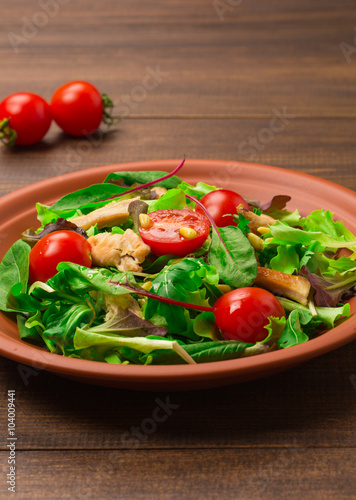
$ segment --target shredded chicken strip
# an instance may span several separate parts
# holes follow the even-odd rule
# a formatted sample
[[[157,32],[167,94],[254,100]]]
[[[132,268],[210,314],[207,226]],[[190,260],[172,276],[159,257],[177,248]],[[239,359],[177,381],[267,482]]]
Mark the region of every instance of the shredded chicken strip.
[[[77,217],[69,220],[85,230],[97,224],[98,230],[107,227],[112,227],[116,225],[120,225],[128,221],[129,215],[128,208],[131,202],[140,199],[139,197],[111,202],[106,205],[95,210],[86,215]]]
[[[89,237],[88,241],[91,246],[91,254],[94,266],[106,267],[109,266],[115,267],[122,272],[128,271],[141,272],[143,268],[138,265],[143,262],[150,251],[150,247],[144,243],[140,237],[130,229],[127,229],[124,234],[100,233],[96,235]]]
[[[237,212],[242,214],[244,216],[249,220],[249,224],[250,231],[256,234],[260,234],[257,229],[263,227],[267,228],[275,223],[276,221],[275,219],[267,215],[262,214],[258,215],[246,209],[242,204],[237,207]]]

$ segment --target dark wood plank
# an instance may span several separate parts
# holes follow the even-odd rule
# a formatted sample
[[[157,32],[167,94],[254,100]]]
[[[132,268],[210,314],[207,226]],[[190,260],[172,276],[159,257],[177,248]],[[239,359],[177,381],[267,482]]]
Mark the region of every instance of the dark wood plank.
[[[105,9],[96,9],[92,2],[89,8],[81,2],[67,4],[29,39],[18,46],[18,53],[14,52],[6,35],[0,39],[0,58],[2,62],[2,79],[0,83],[0,99],[12,92],[23,90],[38,92],[49,100],[55,88],[64,82],[78,78],[93,81],[102,91],[111,94],[117,106],[117,112],[140,116],[231,116],[268,116],[275,106],[287,106],[289,110],[299,116],[330,117],[355,117],[356,113],[350,101],[354,96],[356,81],[356,64],[350,64],[355,57],[351,52],[349,63],[339,47],[342,42],[354,45],[353,6],[349,0],[338,3],[337,8],[330,2],[322,6],[320,0],[311,10],[305,0],[300,8],[298,1],[288,2],[284,9],[282,2],[255,2],[250,6],[245,1],[221,22],[211,2],[185,2],[182,8],[179,2],[173,2],[172,7],[157,1],[152,11],[146,16],[148,8],[136,3],[107,1]],[[12,33],[22,36],[23,24],[21,17],[32,19],[40,9],[32,4],[23,2],[19,11],[8,5],[2,21],[5,34]],[[153,80],[149,79],[150,90],[146,91],[142,86],[148,76],[147,67],[154,69],[158,65],[164,74],[155,89]]]
[[[250,161],[278,166],[312,174],[356,190],[355,162],[356,152],[355,136],[356,128],[356,120],[311,120],[291,119],[280,132],[272,133],[264,130],[269,127],[272,114],[267,119],[211,120],[202,119],[192,120],[169,119],[145,120],[135,120],[127,119],[121,122],[112,133],[105,136],[96,136],[90,141],[86,139],[72,139],[59,132],[55,125],[44,142],[27,149],[8,150],[3,148],[0,152],[0,196],[37,181],[74,171],[92,167],[123,162],[158,159],[181,158],[184,154],[188,158],[211,158],[237,161]],[[210,184],[221,182],[207,173]]]
[[[246,499],[263,500],[312,498],[316,500],[348,500],[355,497],[356,479],[354,471],[355,449],[321,449],[309,448],[299,449],[286,445],[281,449],[241,450],[185,450],[149,451],[74,452],[17,452],[17,471],[16,498],[21,500],[89,498],[94,499],[162,499],[166,500],[185,499]]]
[[[222,388],[189,392],[134,392],[87,385],[66,380],[43,371],[29,370],[9,360],[0,359],[0,382],[5,391],[16,389],[16,426],[17,446],[19,450],[58,449],[131,449],[137,446],[144,449],[177,448],[247,448],[292,446],[301,447],[356,446],[356,373],[355,364],[356,342],[281,374],[264,379]],[[164,411],[160,411],[158,401],[175,405],[166,418]],[[7,401],[2,399],[0,409],[0,414],[5,416]],[[155,426],[152,416],[156,413],[164,420]],[[6,449],[6,443],[4,439],[0,444],[0,449]]]

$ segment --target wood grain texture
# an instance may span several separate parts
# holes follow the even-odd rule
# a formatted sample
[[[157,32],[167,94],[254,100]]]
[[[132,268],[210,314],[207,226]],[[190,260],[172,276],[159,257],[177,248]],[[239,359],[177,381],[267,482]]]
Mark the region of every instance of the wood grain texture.
[[[55,124],[43,143],[26,149],[0,150],[0,196],[38,181],[82,169],[123,162],[186,157],[250,161],[309,173],[356,190],[356,96],[355,1],[347,0],[244,0],[233,8],[226,0],[151,0],[73,0],[58,7],[40,27],[24,32],[24,17],[33,23],[44,10],[37,1],[14,0],[2,6],[0,24],[0,99],[13,92],[27,90],[43,95],[48,101],[56,87],[68,80],[90,80],[114,99],[116,115],[128,115],[113,131],[85,139],[72,139],[59,132]],[[137,392],[84,385],[0,358],[0,384],[4,391],[0,403],[0,455],[2,475],[0,498],[5,498],[7,466],[7,389],[16,389],[17,482],[16,495],[20,500],[84,498],[103,499],[295,499],[355,499],[356,399],[356,342],[273,377],[224,388],[183,393]],[[152,418],[160,405],[168,402],[175,406],[167,418],[155,423]],[[281,130],[271,132],[271,121],[277,112],[295,116],[279,123]],[[26,35],[15,52],[8,34]],[[349,45],[348,57],[341,52],[341,42]],[[219,172],[213,178],[207,180],[218,184]],[[162,74],[151,75],[158,67]]]
[[[243,384],[223,388],[190,392],[152,393],[136,392],[97,387],[65,380],[43,371],[29,370],[14,362],[1,360],[0,382],[5,389],[16,389],[17,399],[17,415],[16,434],[18,438],[17,446],[20,450],[53,449],[131,449],[138,441],[142,449],[168,449],[280,447],[290,443],[297,447],[356,446],[356,412],[355,365],[356,343],[348,346],[275,376]],[[135,439],[132,428],[145,429],[146,419],[150,419],[157,405],[157,399],[177,406],[163,423],[158,424],[154,432]],[[4,399],[0,414],[5,415],[6,403]],[[40,428],[31,424],[31,420],[40,423]],[[6,443],[1,441],[0,449],[5,450]]]
[[[35,182],[74,171],[99,166],[133,161],[175,158],[209,158],[238,161],[249,161],[282,167],[312,174],[340,184],[352,189],[356,190],[355,161],[356,154],[355,133],[356,120],[321,120],[291,119],[280,132],[265,134],[274,116],[272,112],[268,117],[261,119],[217,119],[213,120],[201,119],[188,120],[180,119],[125,119],[111,132],[106,135],[95,135],[91,140],[70,138],[61,133],[54,124],[44,142],[27,149],[25,157],[21,149],[0,151],[1,176],[0,195],[2,195]],[[219,176],[212,178],[208,172],[208,182],[216,184],[220,181]]]
[[[355,117],[356,113],[349,100],[355,97],[356,79],[356,55],[350,55],[349,63],[339,46],[342,42],[354,45],[353,14],[352,2],[344,0],[335,4],[318,2],[311,8],[306,2],[288,1],[285,9],[280,2],[244,2],[220,20],[212,2],[155,2],[152,8],[142,2],[110,2],[93,3],[71,2],[64,6],[42,27],[34,27],[23,43],[18,42],[14,51],[8,37],[10,32],[22,37],[25,32],[23,17],[31,21],[41,10],[36,2],[18,2],[18,8],[7,5],[2,20],[4,35],[0,41],[0,60],[7,62],[2,67],[2,78],[0,84],[0,98],[5,97],[10,91],[21,91],[25,80],[27,90],[39,92],[49,100],[54,89],[65,81],[79,78],[92,81],[104,92],[110,93],[116,104],[118,113],[128,112],[138,116],[219,116],[223,117],[268,116],[275,106],[285,106],[300,117]],[[147,75],[147,66],[154,70],[158,65],[164,74],[144,98],[141,88]],[[150,78],[149,84],[152,88],[155,84]]]
[[[153,451],[139,450],[131,451],[91,452],[87,451],[71,452],[60,451],[52,452],[21,452],[18,459],[19,470],[17,498],[21,500],[86,498],[97,499],[107,498],[149,500],[207,499],[264,500],[308,498],[318,500],[347,500],[355,498],[356,479],[354,472],[355,450],[330,448],[323,450],[311,448],[297,449],[287,445],[280,449],[242,450],[171,450]],[[309,472],[305,474],[305,462],[309,463]]]

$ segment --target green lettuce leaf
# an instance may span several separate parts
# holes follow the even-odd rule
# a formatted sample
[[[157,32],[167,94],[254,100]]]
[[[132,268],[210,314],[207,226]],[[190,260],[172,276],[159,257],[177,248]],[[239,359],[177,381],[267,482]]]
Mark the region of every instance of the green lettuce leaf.
[[[174,188],[167,191],[164,195],[159,198],[152,204],[150,204],[149,213],[153,211],[159,210],[172,209],[183,209],[186,205],[186,200],[183,190],[176,188]]]
[[[350,306],[348,303],[338,307],[316,307],[317,317],[314,316],[314,320],[320,320],[324,324],[326,328],[334,328],[335,324],[340,318],[344,317],[346,318],[350,316]],[[310,313],[309,308],[291,300],[287,299],[283,297],[277,297],[286,312],[293,312],[294,310],[298,310],[306,313]]]
[[[282,334],[278,340],[277,344],[279,348],[285,348],[300,344],[305,342],[309,340],[309,336],[305,334],[303,330],[303,326],[308,324],[313,318],[312,314],[310,312],[297,309],[292,311],[288,317],[286,325]]]
[[[26,293],[27,288],[29,269],[29,254],[31,249],[29,245],[21,240],[17,240],[12,246],[5,255],[0,265],[0,310],[13,312],[15,310],[21,311],[22,310],[15,307],[9,307],[8,302],[8,296],[10,291],[15,284],[20,287],[20,291]]]
[[[187,258],[165,268],[153,279],[150,291],[161,296],[193,304],[205,306],[209,305],[206,296],[206,290],[204,287],[204,283],[216,285],[219,278],[216,272],[215,268],[206,264],[202,259]],[[198,311],[188,310],[182,307],[164,303],[153,299],[148,298],[145,305],[144,312],[144,317],[156,324],[162,324],[162,318],[165,318],[165,325],[170,333],[175,333],[193,339],[199,338],[194,331],[193,323],[193,319],[198,315]]]
[[[335,252],[339,248],[356,248],[356,237],[354,241],[344,235],[346,234],[338,234],[335,238],[321,231],[307,231],[291,227],[279,221],[278,221],[270,227],[270,233],[268,233],[268,238],[272,234],[272,240],[264,245],[285,245],[289,244],[293,245],[300,244],[308,246],[317,241],[324,249],[327,248]]]
[[[114,349],[122,349],[124,346],[146,354],[150,353],[155,350],[165,350],[169,349],[174,351],[184,362],[190,362],[191,358],[177,342],[173,341],[150,338],[142,337],[123,337],[113,334],[94,333],[89,330],[77,329],[74,336],[74,347],[78,350],[90,347],[100,347],[100,351],[104,359],[107,354]]]
[[[204,342],[189,344],[185,345],[181,344],[182,349],[188,353],[196,363],[204,363],[228,360],[239,358],[244,356],[247,348],[255,348],[254,344],[250,344],[236,341],[212,341],[210,342]],[[135,353],[128,349],[123,349],[121,352],[122,356],[137,364],[159,364],[163,365],[172,364],[181,364],[185,362],[174,352],[166,350],[158,351],[153,351],[148,355]]]
[[[208,260],[211,265],[215,267],[221,279],[227,284],[234,287],[241,287],[250,286],[256,278],[257,272],[257,263],[254,250],[247,238],[239,228],[231,226],[227,226],[219,229],[220,235],[225,244],[224,246],[214,230],[211,244],[208,255]]]
[[[168,172],[160,171],[123,171],[121,172],[114,172],[108,175],[104,182],[105,184],[113,181],[122,180],[124,184],[128,186],[132,186],[134,184],[145,184],[151,182],[164,176],[169,174]],[[176,188],[183,180],[176,176],[173,176],[169,178],[154,185],[165,187],[166,189]]]
[[[217,190],[216,186],[211,186],[203,182],[198,182],[195,186],[188,183],[184,181],[182,181],[178,186],[182,191],[183,189],[184,193],[195,197],[195,198],[200,199],[206,194],[213,191]]]

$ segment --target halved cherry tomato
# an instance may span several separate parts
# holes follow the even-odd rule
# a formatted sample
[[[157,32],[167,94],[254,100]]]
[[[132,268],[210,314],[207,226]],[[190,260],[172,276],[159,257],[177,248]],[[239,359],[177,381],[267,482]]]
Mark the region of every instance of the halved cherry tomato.
[[[233,290],[225,294],[216,301],[214,305],[214,314],[216,318],[216,324],[221,331],[224,340],[236,340],[249,343],[253,343],[264,340],[267,336],[268,332],[265,327],[268,323],[268,318],[271,316],[280,318],[285,316],[285,311],[276,297],[271,293],[263,289],[255,287],[247,287]]]
[[[51,106],[54,119],[59,126],[63,130],[68,134],[74,136],[85,136],[94,132],[98,129],[103,118],[104,110],[103,98],[97,89],[90,83],[82,81],[74,81],[65,84],[58,88],[54,93],[51,100]]]
[[[49,104],[41,97],[32,93],[23,92],[13,94],[5,98],[0,104],[0,138],[5,144],[10,145],[16,144],[22,146],[32,145],[40,141],[46,134],[52,122],[52,113]]]
[[[212,191],[203,196],[200,201],[205,207],[211,215],[218,227],[234,226],[238,225],[234,222],[234,218],[228,214],[237,214],[237,210],[236,207],[241,204],[247,209],[249,209],[247,202],[238,194],[232,191],[223,189]],[[198,206],[194,209],[199,213],[203,213],[202,209]]]
[[[150,213],[151,225],[147,228],[140,227],[139,232],[144,242],[151,247],[151,252],[158,256],[170,254],[181,256],[187,255],[202,246],[209,234],[210,226],[208,219],[204,216],[193,211],[185,209],[170,209],[154,211]],[[196,232],[196,236],[190,239],[182,236],[183,231],[179,232],[183,228],[187,228],[192,229]]]
[[[30,282],[39,281],[45,282],[57,273],[57,265],[61,262],[71,262],[91,268],[92,261],[90,253],[90,244],[85,237],[73,231],[65,230],[53,232],[39,240],[31,250],[29,256],[29,278]]]

